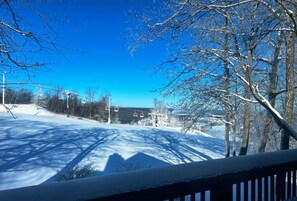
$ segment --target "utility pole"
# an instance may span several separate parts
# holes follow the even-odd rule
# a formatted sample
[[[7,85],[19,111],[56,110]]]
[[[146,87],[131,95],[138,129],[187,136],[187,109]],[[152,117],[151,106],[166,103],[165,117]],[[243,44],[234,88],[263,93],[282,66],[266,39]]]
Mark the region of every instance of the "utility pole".
[[[71,94],[78,94],[69,90],[65,90],[65,93],[67,97],[66,96],[67,102],[67,112],[66,110],[67,114],[67,117],[71,116],[70,115],[69,103],[69,99]]]
[[[106,123],[110,124],[111,122],[111,120],[110,115],[111,117],[110,110],[110,96],[108,96],[108,122]]]
[[[66,96],[67,102],[67,112],[66,110],[67,114],[67,118],[68,117],[70,116],[69,111],[69,98],[70,94],[71,94],[69,90],[66,90],[65,93],[67,97]]]
[[[3,110],[5,113],[5,104],[4,106],[5,102],[5,77],[6,71],[3,72],[2,85],[2,98]]]

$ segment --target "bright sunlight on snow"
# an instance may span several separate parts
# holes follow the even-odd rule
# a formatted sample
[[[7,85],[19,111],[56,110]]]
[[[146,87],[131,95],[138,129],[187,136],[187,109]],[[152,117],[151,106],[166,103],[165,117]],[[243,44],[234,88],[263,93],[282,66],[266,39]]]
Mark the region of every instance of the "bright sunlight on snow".
[[[211,137],[202,133],[191,134],[187,134],[175,131],[171,129],[163,129],[151,127],[144,127],[129,125],[105,124],[101,124],[95,121],[74,117],[68,118],[64,116],[51,113],[34,105],[20,105],[12,109],[15,119],[10,113],[0,112],[0,120],[1,124],[0,131],[0,190],[15,188],[53,182],[55,177],[78,165],[91,164],[96,168],[97,175],[111,174],[124,171],[123,164],[131,166],[135,169],[151,168],[211,159],[224,157],[224,143],[223,139]]]

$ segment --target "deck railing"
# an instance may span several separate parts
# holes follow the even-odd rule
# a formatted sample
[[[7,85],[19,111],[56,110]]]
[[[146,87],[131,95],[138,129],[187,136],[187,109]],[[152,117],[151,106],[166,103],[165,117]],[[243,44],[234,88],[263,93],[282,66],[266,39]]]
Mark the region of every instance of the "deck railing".
[[[288,200],[296,197],[297,150],[287,150],[275,152],[251,155],[247,156],[205,161],[159,168],[130,172],[116,174],[112,175],[75,180],[66,182],[47,184],[10,190],[0,191],[0,200],[3,201],[60,201],[84,201],[88,200],[109,201],[199,201],[209,200],[212,201],[270,201]]]

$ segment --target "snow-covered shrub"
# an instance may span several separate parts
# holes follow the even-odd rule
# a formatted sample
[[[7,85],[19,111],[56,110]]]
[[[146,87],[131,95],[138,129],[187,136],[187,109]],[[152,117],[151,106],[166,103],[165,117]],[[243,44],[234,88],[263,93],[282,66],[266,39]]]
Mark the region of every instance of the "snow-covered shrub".
[[[142,119],[137,122],[137,125],[140,126],[152,126],[151,119],[151,117],[143,119]]]
[[[84,178],[92,176],[96,173],[95,172],[94,168],[92,164],[85,164],[87,165],[80,166],[76,166],[72,169],[69,170],[63,174],[59,174],[56,178],[55,180],[58,182],[59,182],[76,179]]]

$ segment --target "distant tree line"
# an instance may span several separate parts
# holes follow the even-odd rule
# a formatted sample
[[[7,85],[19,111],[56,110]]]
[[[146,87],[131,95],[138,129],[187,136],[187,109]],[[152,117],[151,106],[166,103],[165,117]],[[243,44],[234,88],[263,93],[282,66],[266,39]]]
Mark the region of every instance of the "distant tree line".
[[[66,114],[67,110],[67,96],[62,88],[57,88],[54,93],[50,92],[45,92],[45,94],[38,94],[34,95],[32,91],[28,89],[19,89],[5,88],[5,104],[29,104],[34,103],[45,108],[50,111],[59,114]],[[89,87],[86,91],[86,98],[81,98],[75,93],[71,94],[68,100],[69,110],[69,114],[73,116],[77,116],[91,119],[96,120],[100,122],[107,122],[108,118],[108,109],[107,111],[108,103],[108,98],[111,94],[106,93],[95,99],[96,90]],[[112,121],[116,121],[117,117],[116,113],[112,108],[110,113]],[[2,90],[0,94],[2,104]]]
[[[19,89],[5,88],[5,104],[35,104],[46,109],[51,112],[59,114],[67,115],[67,96],[64,89],[58,86],[55,90],[50,90],[42,94],[39,91],[36,95],[30,89]],[[76,94],[78,93],[73,92],[69,95],[68,99],[69,111],[69,115],[79,117],[91,119],[98,121],[103,123],[108,121],[108,103],[110,94],[106,92],[96,98],[97,90],[93,88],[87,88],[83,96]],[[110,112],[111,123],[132,124],[137,124],[141,120],[151,121],[152,117],[152,114],[156,113],[161,114],[167,116],[168,111],[167,111],[165,103],[155,100],[154,104],[154,108],[120,107],[111,105]],[[159,123],[163,122],[160,116],[159,118]],[[0,96],[2,101],[2,90]],[[153,125],[151,122],[149,125]]]
[[[5,93],[5,103],[8,104],[27,104],[32,103],[33,99],[34,99],[34,95],[33,95],[32,91],[25,89],[16,90],[11,88],[6,88]],[[2,102],[2,96],[3,98],[2,89],[1,91],[1,104]]]
[[[76,93],[70,94],[68,98],[69,114],[73,116],[77,116],[91,119],[96,120],[100,122],[108,122],[108,97],[111,95],[107,93],[102,95],[96,99],[95,96],[96,92],[94,89],[88,88],[86,91],[86,98],[79,97]],[[46,93],[44,97],[43,96],[37,104],[41,105],[45,105],[45,108],[50,111],[55,113],[66,114],[67,112],[67,97],[62,89],[56,91],[54,94]],[[116,121],[116,116],[115,112],[111,110],[110,115],[112,121]]]

